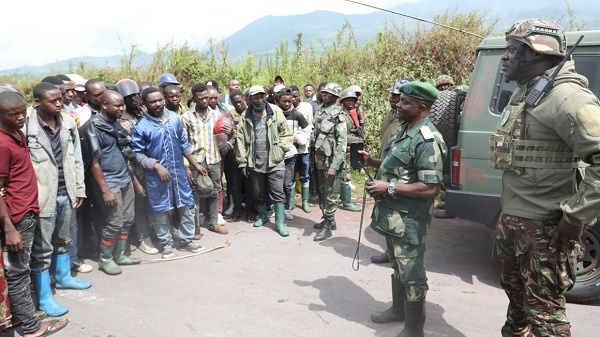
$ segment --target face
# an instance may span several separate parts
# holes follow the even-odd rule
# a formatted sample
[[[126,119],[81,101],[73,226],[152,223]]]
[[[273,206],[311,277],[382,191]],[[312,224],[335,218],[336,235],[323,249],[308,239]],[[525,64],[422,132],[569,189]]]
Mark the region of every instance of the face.
[[[347,110],[351,110],[355,108],[356,104],[356,99],[352,98],[348,98],[341,101],[341,102],[345,109],[346,108]]]
[[[423,102],[419,99],[408,96],[402,94],[399,101],[396,105],[396,118],[400,119],[408,123],[413,121],[418,118],[424,106]]]
[[[264,108],[266,104],[266,100],[265,95],[264,93],[259,93],[252,96],[250,96],[250,101],[254,106],[258,107],[262,107]]]
[[[395,109],[396,105],[399,101],[401,97],[401,94],[398,94],[390,93],[389,99],[390,107],[391,105],[392,109]]]
[[[278,78],[279,79],[275,79],[273,83],[273,86],[282,85],[284,84],[284,82]]]
[[[281,96],[279,100],[279,105],[281,109],[285,111],[290,109],[293,105],[293,97],[290,95],[284,95],[286,96]]]
[[[149,114],[154,117],[159,117],[163,115],[164,104],[164,100],[162,94],[159,92],[153,92],[147,96],[145,102],[144,100],[144,105],[145,105]]]
[[[117,96],[115,97],[110,97],[106,100],[102,102],[101,108],[103,113],[109,118],[113,120],[117,120],[122,116],[124,109],[124,101],[122,97]]]
[[[436,87],[438,91],[446,91],[450,88],[451,84],[447,83],[443,84],[440,84],[440,85]]]
[[[210,91],[206,90],[201,92],[196,92],[193,96],[193,101],[195,102],[197,111],[201,111],[206,110],[209,106],[209,92]]]
[[[304,89],[304,94],[305,98],[309,98],[313,96],[315,92],[315,91],[314,87],[310,86],[306,86]]]
[[[229,89],[230,92],[237,89],[238,90],[240,90],[241,86],[239,81],[237,80],[230,80],[228,85]]]
[[[208,90],[208,104],[211,108],[212,109],[216,109],[217,105],[217,103],[219,100],[220,96],[217,90]]]
[[[75,82],[71,81],[65,81],[65,92],[63,96],[63,102],[64,104],[68,104],[72,103],[75,96]]]
[[[247,107],[244,99],[243,96],[237,95],[239,96],[234,96],[233,100],[232,98],[232,103],[236,111],[236,112],[241,113],[246,110]]]
[[[299,91],[292,91],[292,93],[293,103],[294,107],[298,107],[301,100]]]
[[[337,99],[337,96],[335,96],[332,94],[328,92],[322,91],[321,94],[321,98],[323,103],[327,105],[331,105],[335,103]]]
[[[179,90],[170,90],[166,92],[165,93],[165,99],[167,107],[178,107],[181,101],[181,96]]]
[[[505,53],[501,57],[501,70],[505,77],[506,81],[512,81],[520,79],[519,68],[519,60],[516,59],[517,54],[523,44],[513,39],[509,39],[507,42],[506,49]]]
[[[141,99],[139,94],[134,94],[124,97],[124,102],[126,107],[130,110],[134,110],[134,111],[138,109]]]
[[[25,101],[15,104],[10,104],[0,103],[0,125],[5,129],[10,132],[14,132],[22,128],[25,122],[27,113],[27,107]]]
[[[46,91],[40,99],[36,98],[35,100],[38,107],[38,112],[45,114],[57,115],[61,112],[62,106],[62,96],[60,91],[57,89],[55,90]]]
[[[92,84],[86,92],[86,96],[88,100],[89,103],[91,103],[96,106],[100,106],[101,102],[100,98],[102,95],[106,90],[105,86],[101,83],[94,83],[96,84]]]

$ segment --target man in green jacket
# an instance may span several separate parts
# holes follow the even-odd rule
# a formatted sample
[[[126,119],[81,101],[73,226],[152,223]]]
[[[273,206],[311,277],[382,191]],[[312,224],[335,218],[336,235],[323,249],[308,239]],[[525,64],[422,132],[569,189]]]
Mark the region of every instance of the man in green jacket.
[[[285,174],[284,155],[293,145],[293,134],[287,125],[285,116],[279,107],[267,103],[265,89],[261,86],[254,86],[249,89],[250,104],[242,120],[238,126],[238,133],[235,146],[236,160],[245,177],[250,177],[250,186],[255,196],[254,200],[260,217],[254,223],[254,227],[260,227],[268,222],[267,207],[266,203],[268,198],[273,202],[275,211],[275,220],[278,232],[282,236],[289,236],[285,223],[285,196],[283,187]]]

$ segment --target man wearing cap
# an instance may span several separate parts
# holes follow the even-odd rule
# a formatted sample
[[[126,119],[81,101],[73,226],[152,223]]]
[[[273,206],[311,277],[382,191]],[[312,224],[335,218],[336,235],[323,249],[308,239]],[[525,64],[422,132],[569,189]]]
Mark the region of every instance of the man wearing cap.
[[[79,123],[82,127],[92,116],[97,114],[100,110],[100,98],[106,90],[106,88],[100,80],[96,79],[91,79],[86,82],[85,87],[85,95],[87,102],[85,105],[77,109],[76,112],[79,117]]]
[[[164,90],[167,86],[172,85],[174,85],[179,86],[180,84],[174,75],[166,73],[159,76],[158,81],[158,86],[160,90],[164,97]]]
[[[276,75],[273,81],[273,87],[277,87],[275,86],[280,85],[284,86],[285,84],[285,82],[282,76],[280,75]]]
[[[255,202],[260,217],[254,223],[254,227],[260,227],[268,222],[267,209],[266,203],[268,198],[273,202],[275,210],[275,219],[278,232],[282,236],[288,236],[289,234],[285,225],[285,196],[283,188],[285,172],[284,159],[285,152],[289,150],[293,145],[292,141],[293,137],[291,131],[287,125],[285,116],[279,107],[267,103],[263,86],[254,86],[249,89],[250,104],[243,119],[238,128],[238,133],[235,147],[236,159],[243,175],[250,178],[251,189],[255,194]]]
[[[424,265],[425,241],[427,230],[431,222],[434,199],[439,192],[443,178],[443,160],[447,151],[442,137],[429,119],[429,111],[438,94],[437,90],[429,83],[414,81],[400,86],[402,94],[396,108],[396,117],[403,121],[398,131],[384,148],[382,159],[373,159],[363,150],[365,164],[379,169],[375,179],[366,183],[367,192],[377,200],[373,211],[371,228],[385,236],[388,249],[393,254],[392,265],[395,274],[391,275],[393,306],[385,311],[372,314],[372,321],[379,323],[405,321],[405,326],[399,336],[406,337],[424,336],[425,310],[425,299],[428,288]]]
[[[573,286],[576,275],[578,246],[583,230],[591,227],[600,213],[600,126],[600,106],[598,100],[588,88],[588,80],[575,72],[575,62],[569,59],[559,71],[549,91],[537,99],[529,99],[531,90],[542,77],[552,75],[566,55],[566,41],[564,30],[557,24],[547,19],[527,19],[515,23],[506,33],[506,50],[501,59],[501,71],[506,81],[516,81],[517,86],[497,125],[497,132],[491,136],[490,164],[502,171],[502,211],[496,231],[496,249],[502,268],[501,284],[509,299],[507,318],[501,332],[503,336],[571,336],[569,320],[566,316],[565,292]],[[517,147],[523,150],[520,158],[511,153]],[[583,179],[577,171],[584,166]]]
[[[316,174],[320,206],[323,213],[323,221],[313,226],[320,231],[314,236],[314,241],[322,241],[332,236],[332,230],[336,229],[335,215],[340,199],[341,180],[344,174],[345,156],[347,144],[347,132],[346,121],[341,109],[336,103],[342,91],[340,86],[335,83],[327,83],[321,91],[322,102],[317,109],[314,116],[313,143],[315,158]]]
[[[455,84],[451,76],[447,75],[444,74],[437,77],[435,84],[436,87],[438,91],[444,91],[449,90],[451,86]]]

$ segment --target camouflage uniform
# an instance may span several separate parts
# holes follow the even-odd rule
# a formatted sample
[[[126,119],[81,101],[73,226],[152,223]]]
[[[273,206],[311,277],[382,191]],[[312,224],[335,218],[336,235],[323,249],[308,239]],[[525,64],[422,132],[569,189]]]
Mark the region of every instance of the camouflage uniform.
[[[392,262],[394,270],[394,277],[400,280],[405,289],[406,299],[409,303],[424,300],[428,288],[423,261],[425,246],[424,242],[432,216],[434,199],[411,198],[399,195],[393,196],[385,195],[382,199],[375,204],[372,217],[371,227],[378,232],[386,237],[388,251],[393,252],[394,258]],[[411,130],[407,130],[407,124],[402,124],[396,134],[384,148],[381,166],[376,178],[388,182],[409,184],[419,182],[430,184],[441,184],[443,179],[443,158],[447,154],[446,146],[441,135],[426,116],[414,126]]]
[[[566,316],[564,293],[574,284],[576,273],[576,258],[575,243],[562,240],[554,252],[549,249],[549,242],[556,231],[561,218],[575,226],[590,226],[598,215],[600,207],[600,187],[597,183],[600,179],[600,105],[597,99],[587,88],[587,79],[576,73],[573,61],[568,61],[558,74],[553,85],[537,106],[527,105],[524,101],[527,92],[540,77],[536,77],[525,83],[519,82],[497,126],[498,132],[491,137],[490,165],[504,171],[502,178],[502,214],[497,228],[496,247],[502,266],[501,283],[510,300],[506,321],[502,329],[502,336],[570,336],[570,323]],[[533,19],[516,23],[507,36],[528,45],[537,52],[559,56],[564,54],[565,47],[560,39],[560,30],[555,37],[547,35],[526,35],[542,26],[555,30],[556,25],[546,20]],[[577,168],[581,166],[580,159],[588,164],[584,178],[577,189],[576,182]],[[547,77],[554,72],[553,68],[546,71]]]

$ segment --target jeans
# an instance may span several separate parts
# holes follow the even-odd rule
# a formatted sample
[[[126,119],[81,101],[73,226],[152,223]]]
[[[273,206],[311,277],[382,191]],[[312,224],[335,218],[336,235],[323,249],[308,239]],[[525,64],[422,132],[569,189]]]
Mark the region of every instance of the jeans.
[[[300,180],[302,184],[306,183],[310,181],[310,154],[308,153],[304,153],[300,154],[300,153],[296,155],[296,171],[299,172],[300,176]]]
[[[108,241],[115,241],[123,236],[128,236],[129,230],[135,219],[134,202],[135,194],[133,184],[130,182],[126,185],[109,189],[115,195],[117,202],[117,206],[107,206],[103,201],[102,204],[103,211],[106,216],[106,225],[102,230],[102,239]]]
[[[177,209],[181,222],[179,228],[180,244],[183,246],[192,242],[195,230],[195,223],[194,219],[195,209],[195,204],[178,208]],[[150,214],[150,219],[158,239],[160,247],[162,248],[167,245],[173,245],[173,239],[170,230],[171,225],[167,212],[162,213],[156,213]]]
[[[31,270],[35,272],[39,272],[50,268],[51,258],[52,254],[63,254],[67,253],[69,245],[71,245],[71,229],[72,225],[75,221],[76,215],[75,209],[72,207],[70,198],[66,195],[61,195],[56,197],[56,207],[55,211],[51,217],[39,217],[35,232],[31,255]]]
[[[296,188],[295,187],[295,176],[296,154],[295,156],[285,159],[285,174],[284,181],[285,205],[289,205],[290,202],[292,189]]]
[[[35,306],[30,289],[30,262],[33,243],[37,222],[37,216],[30,212],[18,222],[14,224],[15,228],[21,235],[23,239],[23,250],[16,252],[8,252],[4,255],[6,272],[5,272],[12,313],[15,319],[21,321],[24,334],[32,333],[40,328],[41,322],[37,316]]]
[[[70,229],[71,244],[67,247],[67,250],[69,254],[71,263],[73,263],[78,260],[78,228],[77,215],[77,211],[75,208],[73,211],[75,215],[71,224]]]

